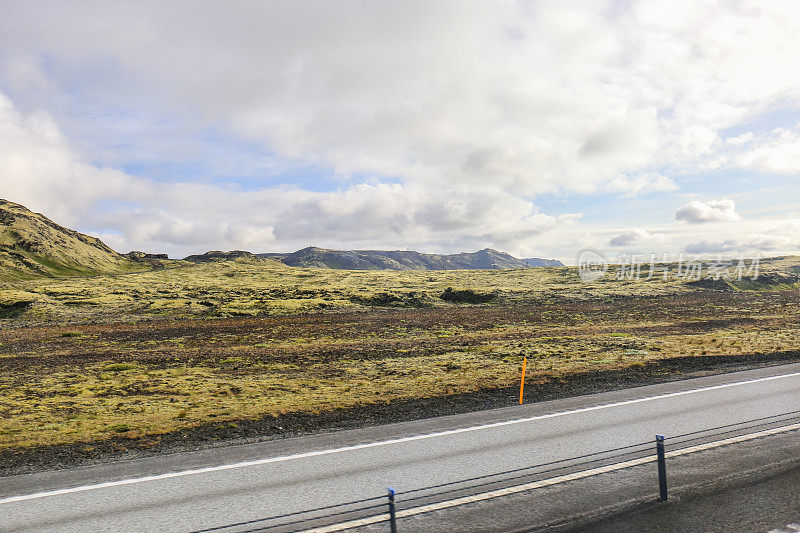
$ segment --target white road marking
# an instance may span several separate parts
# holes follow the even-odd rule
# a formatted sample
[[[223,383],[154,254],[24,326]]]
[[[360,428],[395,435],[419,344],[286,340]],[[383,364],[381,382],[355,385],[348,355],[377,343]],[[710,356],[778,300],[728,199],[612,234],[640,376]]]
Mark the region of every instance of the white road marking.
[[[642,465],[656,461],[656,455],[649,456],[555,477],[474,495],[398,511],[396,517],[401,518],[490,499],[589,477]],[[745,441],[800,429],[800,423],[771,429],[671,451],[665,454],[666,458],[675,457]],[[308,530],[304,533],[331,533],[382,522],[390,520],[387,513]]]
[[[340,453],[422,440],[531,422],[647,402],[693,394],[789,378],[800,376],[800,372],[785,374],[670,393],[553,413],[431,433],[330,449],[318,450],[284,456],[273,457],[222,465],[119,480],[2,498],[0,504],[4,504],[16,502],[134,484],[235,469]]]

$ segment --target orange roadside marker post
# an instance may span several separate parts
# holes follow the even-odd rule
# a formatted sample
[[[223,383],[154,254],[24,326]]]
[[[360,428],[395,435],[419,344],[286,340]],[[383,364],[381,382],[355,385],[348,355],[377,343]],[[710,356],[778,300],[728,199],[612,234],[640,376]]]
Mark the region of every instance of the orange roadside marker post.
[[[519,404],[523,404],[524,385],[525,379],[526,367],[527,359],[528,358],[524,357],[522,367],[521,381],[520,385]]]

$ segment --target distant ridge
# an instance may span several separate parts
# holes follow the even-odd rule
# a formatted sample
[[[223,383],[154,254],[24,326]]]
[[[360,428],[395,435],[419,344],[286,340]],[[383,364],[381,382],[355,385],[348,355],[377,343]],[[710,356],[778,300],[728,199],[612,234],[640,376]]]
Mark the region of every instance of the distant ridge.
[[[531,267],[561,267],[565,266],[561,261],[553,259],[533,258],[524,258],[520,259]]]
[[[257,256],[248,251],[236,250],[226,252],[217,250],[213,250],[200,254],[191,255],[183,259],[191,262],[200,263],[231,260],[244,258],[245,259],[256,259]]]
[[[117,253],[98,239],[58,225],[42,214],[32,212],[24,206],[0,198],[0,279],[11,279],[35,276],[56,276],[113,273],[140,270],[145,267]]]
[[[347,251],[326,249],[311,246],[288,254],[264,253],[256,256],[265,258],[276,259],[290,266],[354,270],[465,270],[488,269],[512,269],[540,267],[565,266],[557,260],[535,258],[519,259],[503,252],[488,248],[475,252],[444,255],[436,254],[428,254],[412,251],[353,250]]]

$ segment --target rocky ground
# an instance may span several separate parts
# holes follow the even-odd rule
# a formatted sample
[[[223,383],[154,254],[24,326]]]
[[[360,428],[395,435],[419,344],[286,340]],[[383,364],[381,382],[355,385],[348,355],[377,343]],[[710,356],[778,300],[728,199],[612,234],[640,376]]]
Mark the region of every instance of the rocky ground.
[[[800,360],[800,336],[797,320],[800,303],[797,290],[761,292],[699,290],[678,295],[597,299],[547,298],[425,309],[412,308],[326,311],[274,317],[184,318],[96,324],[16,323],[16,327],[0,329],[0,356],[4,367],[0,380],[0,461],[4,473],[146,453],[154,453],[256,438],[278,438],[299,433],[425,417],[509,405],[516,401],[522,357],[529,358],[525,401],[536,401],[680,378],[690,375]]]

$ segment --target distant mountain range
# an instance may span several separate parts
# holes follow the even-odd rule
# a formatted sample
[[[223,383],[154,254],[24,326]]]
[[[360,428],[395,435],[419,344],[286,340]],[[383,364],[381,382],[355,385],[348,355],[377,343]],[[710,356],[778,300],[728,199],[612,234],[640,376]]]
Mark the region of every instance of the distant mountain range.
[[[462,270],[485,269],[515,269],[522,268],[564,266],[561,262],[556,260],[535,258],[518,259],[509,254],[488,248],[475,252],[444,255],[423,253],[411,251],[354,250],[350,251],[334,250],[312,247],[308,247],[289,254],[256,254],[260,257],[278,260],[290,266],[356,270]]]
[[[185,261],[200,263],[238,259],[268,259],[278,261],[293,267],[338,269],[347,270],[446,270],[509,269],[564,266],[560,261],[547,259],[534,258],[518,259],[509,254],[488,248],[476,252],[445,255],[435,254],[428,254],[412,251],[355,250],[349,251],[325,249],[316,247],[308,247],[292,253],[265,253],[255,254],[246,251],[236,250],[228,252],[212,251],[186,257]]]
[[[118,253],[98,239],[58,225],[42,214],[36,213],[19,204],[0,199],[0,279],[15,279],[36,276],[59,276],[130,272],[162,267],[173,262],[166,255],[140,252]],[[478,269],[511,269],[550,266],[564,266],[560,261],[536,258],[518,259],[506,253],[487,248],[476,252],[444,255],[405,251],[360,250],[346,251],[309,247],[292,253],[280,254],[270,253],[256,254],[246,251],[213,251],[187,257],[185,261],[198,263],[236,259],[270,262],[276,260],[290,266],[356,270],[455,270]]]

